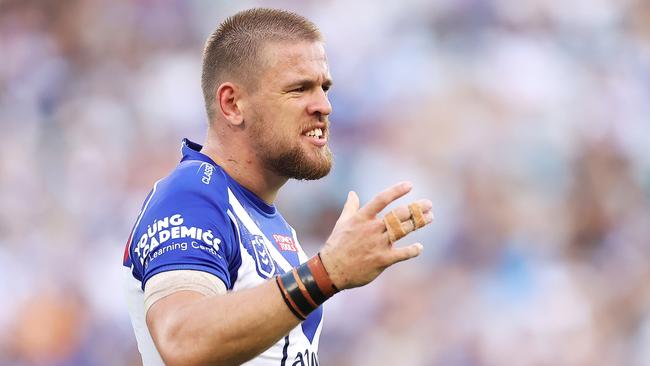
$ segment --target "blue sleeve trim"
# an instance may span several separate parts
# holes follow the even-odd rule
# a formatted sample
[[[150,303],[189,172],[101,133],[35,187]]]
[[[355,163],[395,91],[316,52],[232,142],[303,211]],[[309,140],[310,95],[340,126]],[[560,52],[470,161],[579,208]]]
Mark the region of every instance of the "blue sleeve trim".
[[[153,276],[159,273],[170,271],[179,270],[195,270],[209,273],[218,277],[225,285],[227,289],[231,289],[231,285],[227,274],[222,271],[212,267],[202,265],[192,264],[169,264],[156,268],[150,272],[142,279],[141,288],[144,292],[145,285],[148,280]]]

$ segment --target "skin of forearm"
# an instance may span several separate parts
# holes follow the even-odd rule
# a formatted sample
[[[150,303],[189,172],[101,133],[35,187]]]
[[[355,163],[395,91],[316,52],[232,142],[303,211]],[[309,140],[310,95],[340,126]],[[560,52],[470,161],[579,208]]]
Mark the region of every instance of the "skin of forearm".
[[[287,307],[274,279],[257,287],[218,296],[207,296],[191,291],[179,291],[156,302],[147,312],[147,323],[157,348],[167,365],[238,365],[251,359],[270,347],[300,323]]]

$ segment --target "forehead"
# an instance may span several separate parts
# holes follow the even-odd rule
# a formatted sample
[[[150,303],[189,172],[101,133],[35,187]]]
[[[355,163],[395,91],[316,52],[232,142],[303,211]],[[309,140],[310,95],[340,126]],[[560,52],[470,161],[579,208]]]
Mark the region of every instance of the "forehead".
[[[321,82],[330,78],[330,74],[324,47],[322,42],[303,42],[294,43],[284,42],[275,42],[267,44],[262,51],[262,56],[264,59],[265,70],[263,78],[268,82],[274,83],[279,82],[289,82],[297,78],[302,78],[316,79]]]

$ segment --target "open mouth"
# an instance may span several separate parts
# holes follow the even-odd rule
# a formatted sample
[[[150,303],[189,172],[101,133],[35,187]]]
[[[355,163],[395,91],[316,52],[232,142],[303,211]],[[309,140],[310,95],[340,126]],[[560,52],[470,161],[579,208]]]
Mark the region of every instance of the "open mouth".
[[[304,133],[305,136],[312,137],[320,139],[324,139],[324,133],[322,129],[320,128],[315,128],[311,130]]]
[[[318,127],[313,129],[312,129],[305,132],[303,134],[311,143],[319,147],[324,147],[327,143],[327,136],[326,136],[324,128]]]

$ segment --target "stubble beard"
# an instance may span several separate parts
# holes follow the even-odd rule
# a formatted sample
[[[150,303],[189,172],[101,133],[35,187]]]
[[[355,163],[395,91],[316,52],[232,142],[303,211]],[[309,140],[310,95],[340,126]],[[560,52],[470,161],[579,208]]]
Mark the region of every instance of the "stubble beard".
[[[256,150],[258,157],[265,167],[276,175],[290,179],[305,180],[316,180],[327,176],[331,170],[333,163],[333,154],[327,145],[319,148],[308,149],[314,151],[308,151],[302,145],[302,141],[294,140],[287,141],[275,136],[269,134],[269,130],[262,128],[255,128],[251,136],[258,147]],[[259,121],[253,125],[259,126],[270,124]]]
[[[310,153],[305,151],[298,143],[291,148],[279,152],[275,155],[268,154],[266,158],[266,166],[278,175],[291,179],[304,180],[316,180],[324,177],[329,174],[332,166],[333,159],[332,154],[328,146],[321,147],[317,154],[317,158],[309,157]]]

